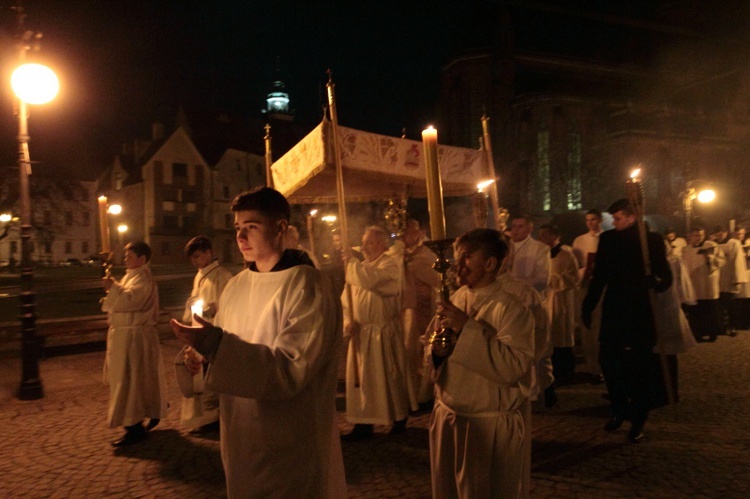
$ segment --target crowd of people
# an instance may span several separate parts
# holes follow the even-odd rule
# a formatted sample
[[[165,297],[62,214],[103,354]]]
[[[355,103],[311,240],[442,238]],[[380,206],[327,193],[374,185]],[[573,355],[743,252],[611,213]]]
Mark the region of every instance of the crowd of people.
[[[527,497],[529,495],[533,402],[551,408],[559,402],[556,387],[572,381],[578,369],[593,383],[605,383],[613,414],[602,428],[613,433],[629,420],[628,440],[640,443],[650,410],[677,398],[677,355],[704,337],[733,332],[747,324],[738,301],[750,298],[743,229],[731,235],[719,226],[707,240],[704,229],[692,227],[689,242],[669,231],[665,239],[645,228],[626,198],[611,205],[614,230],[602,232],[602,212],[590,209],[586,214],[587,231],[567,246],[557,226],[545,223],[534,233],[533,218],[521,214],[511,218],[508,233],[486,228],[467,231],[453,242],[453,290],[449,298],[439,291],[444,284],[432,266],[437,259],[418,220],[409,220],[396,243],[381,226],[365,229],[359,251],[337,244],[334,255],[340,261],[341,279],[323,275],[314,256],[299,244],[299,234],[290,224],[291,206],[279,192],[265,186],[239,195],[232,203],[237,243],[247,267],[234,277],[214,257],[209,239],[201,235],[189,240],[184,251],[197,271],[182,321],[169,322],[174,334],[186,344],[175,360],[175,374],[182,398],[181,423],[191,432],[219,431],[228,497],[347,497],[341,443],[373,439],[375,425],[387,426],[391,435],[405,432],[411,412],[431,407],[429,438],[433,497]],[[166,413],[165,381],[156,329],[158,292],[148,266],[150,248],[136,241],[125,246],[126,276],[119,281],[106,276],[103,305],[110,322],[105,368],[110,390],[109,425],[126,429],[114,447],[140,443]],[[338,358],[346,347],[346,418],[354,429],[339,436],[335,411]],[[585,361],[578,367],[574,350],[577,345]],[[428,340],[439,329],[445,341]]]

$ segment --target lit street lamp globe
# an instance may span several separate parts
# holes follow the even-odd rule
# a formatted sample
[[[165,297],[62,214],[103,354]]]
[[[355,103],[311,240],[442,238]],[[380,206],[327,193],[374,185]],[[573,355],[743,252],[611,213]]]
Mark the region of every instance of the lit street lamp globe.
[[[4,214],[0,214],[0,222],[5,223],[10,222],[12,219],[12,215],[8,213],[2,213]]]
[[[118,225],[117,229],[120,234],[122,234],[128,231],[128,226],[124,224],[120,224],[122,225]]]
[[[29,63],[19,66],[13,73],[11,79],[11,85],[14,92],[20,99],[29,104],[43,104],[48,102],[55,98],[59,90],[59,80],[53,71],[46,66],[39,64]]]
[[[113,204],[108,207],[108,213],[115,215],[119,215],[122,211],[122,206],[118,204]]]
[[[711,189],[705,189],[707,190],[700,191],[697,196],[698,201],[702,203],[708,203],[714,200],[716,196],[716,195],[715,191]]]

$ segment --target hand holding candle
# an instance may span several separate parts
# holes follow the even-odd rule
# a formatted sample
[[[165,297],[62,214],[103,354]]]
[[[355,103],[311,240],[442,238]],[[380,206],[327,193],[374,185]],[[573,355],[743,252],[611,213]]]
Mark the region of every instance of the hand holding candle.
[[[198,317],[203,317],[204,305],[203,300],[199,299],[194,302],[191,306],[191,318],[193,326],[202,326],[195,319],[196,314]]]

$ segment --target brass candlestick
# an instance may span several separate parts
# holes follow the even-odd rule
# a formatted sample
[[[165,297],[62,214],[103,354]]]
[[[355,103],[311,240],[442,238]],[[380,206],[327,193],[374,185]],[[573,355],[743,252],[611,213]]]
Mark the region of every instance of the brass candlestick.
[[[451,264],[445,256],[445,251],[452,247],[453,239],[443,239],[435,241],[426,241],[424,244],[437,254],[437,259],[433,265],[432,268],[439,273],[441,283],[440,296],[445,301],[449,301],[450,297],[450,290],[448,270],[451,268]],[[443,317],[438,314],[438,321],[436,326],[429,339],[429,343],[433,348],[439,352],[444,352],[452,349],[455,345],[458,336],[456,332],[449,328],[444,328],[439,326],[439,320]]]

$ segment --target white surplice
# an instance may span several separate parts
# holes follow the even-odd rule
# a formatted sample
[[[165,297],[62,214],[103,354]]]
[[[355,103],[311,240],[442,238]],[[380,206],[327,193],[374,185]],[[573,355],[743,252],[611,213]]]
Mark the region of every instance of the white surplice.
[[[433,498],[459,497],[510,498],[521,497],[523,493],[523,475],[528,468],[525,463],[529,458],[526,442],[525,412],[529,407],[534,359],[534,321],[529,311],[518,299],[502,289],[502,283],[497,281],[476,291],[462,286],[450,300],[471,316],[461,331],[453,353],[435,369],[436,401],[430,422],[430,449]]]
[[[722,250],[715,242],[706,240],[698,246],[690,244],[683,249],[682,255],[685,266],[694,288],[696,300],[710,300],[719,298],[720,288],[720,268],[724,266],[726,259]]]
[[[434,396],[434,389],[430,378],[428,365],[425,361],[424,350],[424,344],[422,338],[435,315],[437,297],[441,286],[439,274],[431,267],[437,259],[436,254],[425,246],[421,244],[410,250],[404,250],[404,288],[402,300],[403,327],[405,342],[407,377],[409,386],[410,398],[414,392],[418,403],[425,403],[431,401]]]
[[[533,285],[536,290],[544,295],[546,291],[549,281],[551,260],[549,246],[529,236],[524,240],[520,242],[511,242],[510,247],[509,266],[512,275]]]
[[[387,425],[407,418],[411,401],[413,410],[417,410],[416,400],[410,401],[407,390],[406,363],[403,334],[400,322],[401,298],[403,269],[400,259],[384,253],[371,262],[361,262],[354,258],[350,259],[346,268],[346,283],[350,288],[354,306],[350,308],[347,289],[342,294],[345,325],[352,319],[360,324],[360,331],[349,340],[346,371],[346,407],[347,419],[350,423]]]
[[[550,282],[547,297],[545,301],[550,319],[552,346],[556,348],[568,348],[574,346],[575,326],[575,296],[578,279],[578,265],[571,246],[562,245],[560,250],[551,261],[551,267]]]
[[[207,375],[206,387],[220,393],[221,449],[229,497],[300,498],[345,497],[347,492],[335,412],[338,352],[341,344],[340,308],[327,280],[319,271],[308,265],[300,265],[285,270],[262,273],[244,270],[231,280],[222,294],[215,323],[225,331]]]
[[[741,243],[736,239],[732,238],[719,245],[726,258],[726,264],[720,270],[720,291],[727,293],[739,293],[744,283],[748,282],[747,271],[747,265],[744,251]]]
[[[167,415],[166,383],[161,358],[159,338],[156,326],[159,310],[158,289],[147,264],[135,269],[129,269],[120,281],[114,283],[102,303],[102,310],[107,313],[109,325],[104,369],[105,381],[109,383],[110,395],[108,415],[109,427],[130,426],[149,418],[161,419]]]

